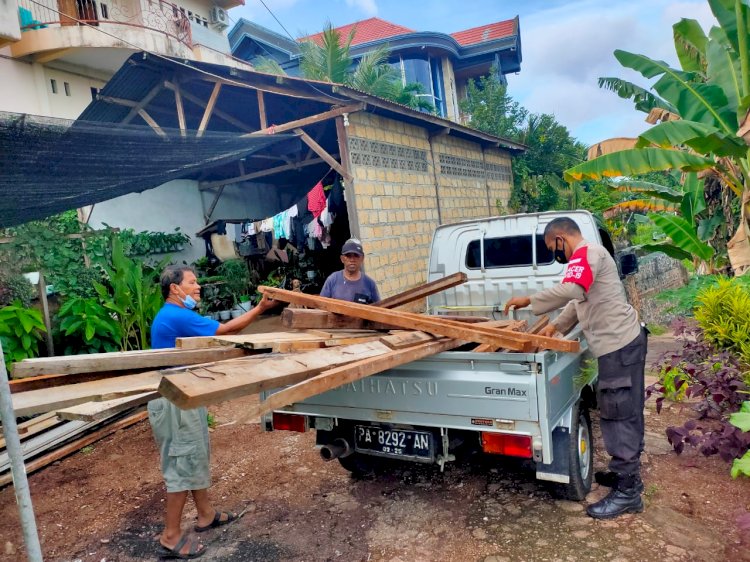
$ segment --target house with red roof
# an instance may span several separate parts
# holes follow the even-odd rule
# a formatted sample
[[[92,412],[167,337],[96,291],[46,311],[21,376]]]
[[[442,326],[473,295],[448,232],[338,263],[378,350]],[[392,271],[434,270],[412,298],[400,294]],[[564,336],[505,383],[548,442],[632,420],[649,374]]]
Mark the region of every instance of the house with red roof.
[[[505,74],[519,72],[522,60],[519,21],[517,17],[448,34],[439,32],[419,31],[375,17],[336,27],[343,40],[353,33],[350,52],[355,61],[375,48],[385,44],[391,52],[389,61],[400,73],[403,84],[418,83],[422,86],[422,96],[434,106],[436,115],[460,122],[459,101],[465,98],[468,80],[488,74],[494,66],[500,79],[505,82]],[[322,33],[300,38],[296,41],[241,18],[228,35],[233,55],[251,63],[261,57],[274,60],[290,75],[299,75],[300,54],[299,43],[306,41],[321,42]]]

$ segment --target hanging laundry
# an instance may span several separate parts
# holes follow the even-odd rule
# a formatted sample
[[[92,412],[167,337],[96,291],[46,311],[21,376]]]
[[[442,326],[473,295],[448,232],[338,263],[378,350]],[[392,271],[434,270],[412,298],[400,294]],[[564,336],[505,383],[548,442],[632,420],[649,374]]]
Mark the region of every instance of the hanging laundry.
[[[333,219],[329,211],[329,207],[327,206],[321,213],[319,217],[319,220],[324,227],[329,227],[333,223]]]
[[[267,218],[262,221],[261,220],[260,231],[263,232],[273,232],[274,223],[273,225],[274,220],[272,216],[271,218]]]
[[[334,215],[341,213],[344,209],[346,205],[344,195],[344,189],[340,178],[337,177],[328,196],[328,208],[330,213]]]
[[[273,220],[273,228],[274,238],[278,240],[283,237],[286,237],[283,230],[283,219],[284,221],[283,213],[279,213],[273,217],[272,222]]]
[[[326,206],[326,199],[323,187],[322,182],[318,182],[308,194],[308,209],[312,212],[314,217],[318,217]]]
[[[259,223],[253,222],[247,222],[249,223],[245,223],[246,231],[247,236],[252,236],[256,234],[257,230],[256,229],[256,224],[259,225]]]

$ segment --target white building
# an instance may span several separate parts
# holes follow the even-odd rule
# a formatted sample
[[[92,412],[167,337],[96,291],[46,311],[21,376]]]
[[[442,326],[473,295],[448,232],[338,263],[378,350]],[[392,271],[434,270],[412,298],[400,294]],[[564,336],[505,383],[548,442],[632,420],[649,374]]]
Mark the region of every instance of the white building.
[[[249,64],[231,56],[226,31],[229,24],[227,9],[245,4],[243,0],[115,0],[0,0],[0,111],[4,111],[70,119],[76,119],[95,97],[101,88],[133,53],[143,51],[189,60],[202,61],[243,68],[251,68]],[[162,212],[147,213],[152,204],[135,216],[123,216],[121,205],[111,205],[107,202],[94,208],[89,223],[98,228],[104,223],[143,230],[171,230],[178,225],[190,236],[203,224],[198,193],[195,188],[193,206],[195,217],[188,217],[172,204],[162,208]],[[167,186],[158,190],[160,197],[173,203],[180,196],[172,197]],[[184,258],[202,255],[202,248],[194,248]],[[142,116],[135,114],[131,123],[147,125]],[[165,217],[163,208],[174,210],[173,216]]]

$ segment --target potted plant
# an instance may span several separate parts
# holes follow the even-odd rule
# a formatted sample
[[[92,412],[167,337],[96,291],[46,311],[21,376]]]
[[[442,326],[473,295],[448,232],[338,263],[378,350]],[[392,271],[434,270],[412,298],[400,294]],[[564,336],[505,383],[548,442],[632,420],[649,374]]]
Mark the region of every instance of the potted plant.
[[[224,278],[227,291],[231,298],[232,307],[237,307],[242,296],[248,294],[250,282],[248,267],[244,260],[235,259],[229,260],[222,263],[217,270],[217,273]]]

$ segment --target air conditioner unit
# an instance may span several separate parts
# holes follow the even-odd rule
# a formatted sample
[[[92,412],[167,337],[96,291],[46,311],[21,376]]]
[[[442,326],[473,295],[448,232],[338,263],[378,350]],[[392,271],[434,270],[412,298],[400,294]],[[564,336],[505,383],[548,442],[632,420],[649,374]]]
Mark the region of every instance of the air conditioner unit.
[[[221,29],[228,27],[229,23],[229,17],[227,11],[222,8],[218,6],[212,6],[209,15],[210,19],[210,23],[215,27]]]

